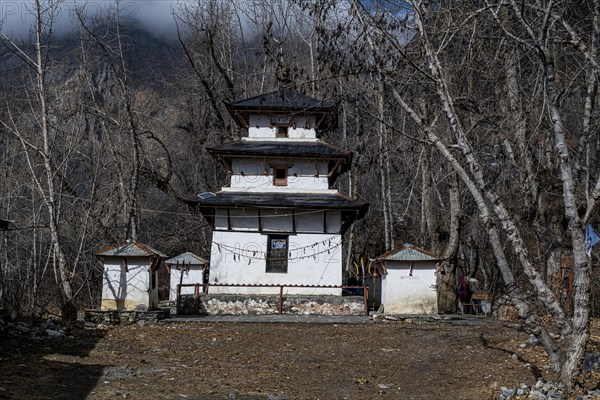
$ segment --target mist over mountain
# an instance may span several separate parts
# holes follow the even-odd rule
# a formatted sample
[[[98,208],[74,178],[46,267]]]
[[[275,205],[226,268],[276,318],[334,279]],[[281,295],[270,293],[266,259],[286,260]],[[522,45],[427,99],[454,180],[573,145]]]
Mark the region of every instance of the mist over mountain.
[[[120,26],[118,32],[114,24],[107,21],[97,24],[87,32],[81,27],[77,33],[52,35],[49,39],[48,57],[49,77],[60,81],[68,79],[85,62],[92,65],[86,65],[87,73],[95,74],[111,58],[121,69],[124,65],[130,77],[132,87],[150,87],[163,93],[168,90],[165,78],[172,75],[176,66],[181,64],[180,42],[175,38],[155,34],[149,30],[149,26],[142,23],[138,20],[134,20]],[[32,63],[22,63],[25,56],[34,61],[34,49],[32,43],[27,40],[16,41],[12,44],[5,40],[0,48],[0,73],[4,77],[0,82],[0,87],[10,85],[17,71],[32,65]],[[120,45],[123,51],[125,64],[116,59]]]
[[[115,12],[118,6],[120,16],[123,20],[136,21],[149,32],[157,36],[161,36],[175,38],[177,32],[173,14],[176,14],[185,3],[177,0],[125,0],[118,3],[108,0],[67,0],[69,1],[48,2],[44,11],[52,15],[52,28],[57,35],[71,35],[78,22],[78,14],[87,16],[85,18],[101,19]],[[35,20],[35,7],[32,2],[24,1],[0,0],[0,30],[8,36],[16,40],[26,39],[33,27]]]

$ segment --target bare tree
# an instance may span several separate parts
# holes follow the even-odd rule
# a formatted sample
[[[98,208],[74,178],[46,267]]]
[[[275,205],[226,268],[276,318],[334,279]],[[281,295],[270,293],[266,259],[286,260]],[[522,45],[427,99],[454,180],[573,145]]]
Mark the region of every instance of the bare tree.
[[[52,23],[59,4],[55,2],[45,4],[35,1],[35,24],[33,30],[33,49],[31,58],[26,48],[18,45],[2,33],[3,38],[9,45],[14,54],[23,60],[31,74],[33,85],[28,90],[30,94],[27,105],[37,116],[24,126],[11,108],[6,111],[6,118],[0,121],[4,128],[16,138],[21,145],[26,164],[32,180],[32,185],[46,209],[46,222],[49,234],[51,253],[50,263],[53,268],[56,280],[61,293],[61,313],[64,320],[72,320],[76,319],[76,308],[74,301],[76,293],[73,287],[76,265],[71,268],[66,254],[64,238],[60,231],[61,225],[61,197],[62,182],[61,177],[69,156],[69,149],[58,157],[57,150],[59,138],[57,125],[53,123],[49,102],[51,97],[48,80],[51,60],[50,51],[50,43],[52,39]],[[43,271],[39,276],[34,269],[33,286],[34,298],[38,287],[37,279],[45,277]],[[42,168],[37,167],[40,159]],[[38,261],[33,259],[34,266]],[[35,241],[32,246],[37,247]]]
[[[488,236],[488,241],[504,284],[503,292],[514,302],[525,325],[540,338],[562,383],[571,388],[575,382],[585,347],[589,319],[589,265],[584,253],[584,225],[594,214],[595,196],[577,184],[577,172],[595,168],[583,157],[573,157],[570,147],[578,145],[580,155],[590,145],[588,133],[595,122],[593,113],[596,97],[596,33],[585,35],[572,26],[572,18],[562,5],[549,1],[527,6],[512,1],[469,7],[450,3],[388,2],[368,5],[353,1],[353,19],[344,28],[354,33],[348,38],[341,37],[334,28],[327,37],[332,47],[348,49],[347,54],[333,52],[342,72],[359,71],[365,76],[381,76],[390,92],[388,108],[393,109],[392,102],[409,117],[412,128],[421,136],[412,138],[436,149],[438,156],[452,168],[471,197],[472,211]],[[548,285],[545,270],[538,268],[540,254],[555,248],[573,257],[575,266],[575,295],[572,309],[564,307]],[[458,250],[470,242],[459,236],[461,208],[457,184],[449,184],[451,216],[447,226],[451,234],[445,243],[445,257],[471,253],[468,274],[473,274],[481,264],[476,253]],[[440,226],[434,211],[430,163],[421,163],[423,209],[419,226],[426,227],[431,241],[436,247],[435,225]],[[559,96],[570,96],[580,88],[587,94],[585,102],[567,118]],[[569,52],[562,58],[554,42],[569,40],[580,53]],[[597,4],[578,22],[579,26],[596,26]],[[538,142],[551,143],[557,153],[534,151]],[[398,137],[411,137],[396,123],[389,128]],[[583,126],[584,135],[570,135],[568,124]],[[588,63],[586,74],[571,67],[582,60]],[[493,280],[494,271],[486,267],[481,272],[489,282]],[[372,112],[382,121],[386,118],[374,107]],[[547,316],[554,320],[552,325],[541,323]],[[559,193],[549,200],[549,190]],[[533,300],[524,295],[533,290]],[[520,65],[524,56],[530,64]],[[565,218],[556,218],[560,211]]]

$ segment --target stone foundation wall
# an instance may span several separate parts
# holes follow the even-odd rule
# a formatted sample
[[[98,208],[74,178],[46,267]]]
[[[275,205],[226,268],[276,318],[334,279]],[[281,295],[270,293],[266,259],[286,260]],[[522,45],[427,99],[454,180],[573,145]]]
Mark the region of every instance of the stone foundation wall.
[[[198,306],[198,314],[205,315],[220,315],[279,314],[279,296],[252,296],[216,294],[203,294],[199,297]],[[358,296],[293,296],[289,295],[283,297],[282,314],[325,315],[365,315],[364,297]],[[196,314],[196,301],[193,295],[181,297],[178,315],[191,315]]]
[[[170,317],[170,309],[163,309],[155,311],[123,310],[100,310],[94,309],[92,310],[85,310],[84,318],[86,322],[98,324],[113,325],[135,323],[141,321],[153,322]]]

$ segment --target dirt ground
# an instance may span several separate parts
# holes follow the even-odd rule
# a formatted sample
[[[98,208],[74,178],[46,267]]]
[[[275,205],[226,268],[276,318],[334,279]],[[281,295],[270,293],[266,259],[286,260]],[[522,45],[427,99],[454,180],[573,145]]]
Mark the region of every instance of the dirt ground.
[[[538,377],[553,379],[540,346],[519,347],[527,343],[528,335],[511,326],[488,320],[457,322],[392,321],[351,324],[170,322],[103,329],[72,329],[70,337],[34,339],[23,336],[0,336],[0,399],[278,399],[497,399],[500,386],[515,386],[524,382],[535,383]],[[600,351],[600,324],[594,321],[591,350]],[[598,376],[588,378],[587,386],[597,385]]]

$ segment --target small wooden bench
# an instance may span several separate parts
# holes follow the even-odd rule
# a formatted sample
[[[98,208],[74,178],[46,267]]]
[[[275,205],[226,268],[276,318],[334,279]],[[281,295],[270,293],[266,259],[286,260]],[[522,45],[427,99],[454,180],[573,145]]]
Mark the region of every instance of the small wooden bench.
[[[488,311],[484,310],[484,306],[483,302],[490,303],[490,294],[481,292],[476,292],[471,295],[471,298],[469,302],[463,303],[462,312],[463,316],[465,313],[465,309],[468,307],[475,312],[476,315],[482,314],[487,318]]]

